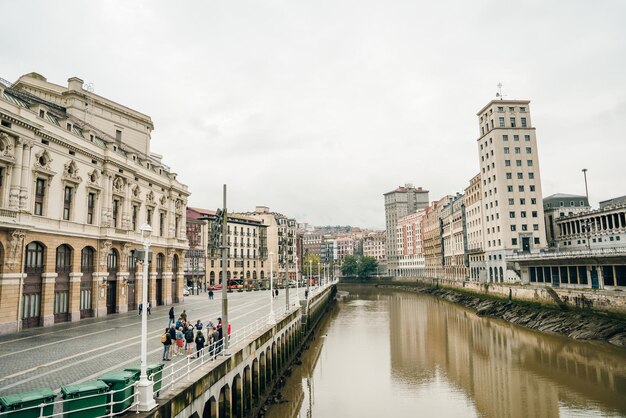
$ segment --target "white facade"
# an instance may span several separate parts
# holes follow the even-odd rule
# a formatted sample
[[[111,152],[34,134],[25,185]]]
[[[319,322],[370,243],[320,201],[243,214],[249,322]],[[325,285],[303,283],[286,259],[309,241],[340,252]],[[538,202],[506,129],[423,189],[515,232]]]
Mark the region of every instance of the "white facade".
[[[546,247],[540,172],[536,137],[529,110],[529,101],[519,100],[493,100],[478,112],[480,135],[477,141],[483,190],[484,242],[486,269],[489,281],[516,281],[521,279],[514,270],[507,270],[506,257],[514,254],[536,252]]]

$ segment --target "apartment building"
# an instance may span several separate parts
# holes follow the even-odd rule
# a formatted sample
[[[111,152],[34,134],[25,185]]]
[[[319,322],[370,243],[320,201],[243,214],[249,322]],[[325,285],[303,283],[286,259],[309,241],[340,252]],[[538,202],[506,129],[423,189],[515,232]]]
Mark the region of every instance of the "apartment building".
[[[507,257],[520,253],[535,253],[546,247],[540,173],[536,135],[530,113],[529,100],[492,100],[477,113],[480,134],[477,140],[483,198],[484,241],[485,261],[488,280],[500,282],[520,280],[518,273],[512,269],[507,269]]]
[[[399,276],[408,277],[425,277],[425,271],[424,246],[423,248],[424,237],[423,233],[424,219],[426,213],[426,209],[420,209],[416,212],[408,215],[399,219],[397,228],[398,244],[397,250],[399,270]]]
[[[487,281],[487,277],[483,241],[484,237],[483,224],[482,184],[480,174],[476,174],[470,181],[469,185],[465,190],[465,204],[467,237],[467,255],[469,266],[469,279],[473,281],[479,281],[483,282]]]
[[[386,232],[386,246],[387,268],[389,274],[393,276],[398,274],[397,234],[397,223],[399,219],[429,205],[429,192],[420,187],[416,188],[411,184],[405,184],[405,186],[399,186],[394,190],[384,194],[385,202]]]
[[[425,208],[425,214],[423,220],[423,236],[424,258],[425,263],[426,277],[437,278],[445,278],[443,267],[444,263],[442,245],[442,234],[441,215],[443,207],[447,205],[454,197],[447,195],[437,201],[432,202],[429,206]]]
[[[0,266],[0,332],[5,333],[27,328],[108,315],[136,308],[140,301],[143,268],[149,269],[148,301],[155,306],[182,300],[183,273],[182,262],[187,245],[186,230],[186,207],[189,194],[187,186],[178,181],[176,173],[162,162],[162,157],[150,151],[150,137],[154,126],[149,116],[84,89],[82,80],[72,76],[66,86],[56,85],[35,72],[20,77],[12,86],[0,84]],[[150,225],[151,258],[148,267],[137,256],[142,247],[142,224]]]
[[[386,260],[385,253],[385,242],[386,236],[384,232],[371,232],[365,236],[363,240],[363,255],[366,256],[375,258],[379,264],[384,264]]]
[[[440,221],[441,229],[444,274],[446,278],[458,280],[465,280],[468,276],[468,270],[469,264],[466,244],[467,240],[466,218],[465,207],[465,195],[458,194],[451,199],[449,203],[442,208]]]
[[[547,197],[543,199],[544,215],[544,219],[546,230],[546,238],[548,247],[553,248],[557,247],[557,240],[560,234],[556,230],[556,221],[561,217],[589,211],[590,207],[586,196],[559,193]]]
[[[260,220],[234,213],[229,213],[227,221],[227,244],[228,248],[226,266],[226,276],[228,280],[240,280],[243,284],[261,288],[269,277],[269,269],[267,245],[267,234],[268,226],[263,224]],[[207,244],[204,248],[206,260],[207,286],[222,284],[223,273],[222,264],[221,249],[213,247],[210,235],[212,225],[217,219],[215,211],[205,209],[188,207],[187,211],[188,223],[199,222],[205,222],[206,226],[202,230],[202,240]]]
[[[288,217],[280,213],[270,211],[268,206],[257,206],[254,212],[246,212],[238,214],[245,217],[259,221],[267,227],[267,245],[268,257],[272,257],[272,265],[275,280],[281,284],[288,275],[291,280],[295,280],[296,274],[295,266],[296,246],[296,220]]]

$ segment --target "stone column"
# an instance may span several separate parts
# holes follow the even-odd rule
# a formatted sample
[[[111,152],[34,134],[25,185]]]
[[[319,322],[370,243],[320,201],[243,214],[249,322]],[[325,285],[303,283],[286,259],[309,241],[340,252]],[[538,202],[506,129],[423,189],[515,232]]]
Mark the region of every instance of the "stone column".
[[[128,299],[127,301],[128,293],[128,287],[127,282],[130,272],[119,272],[116,274],[118,283],[117,290],[117,304],[116,311],[119,313],[123,313],[128,312]]]
[[[107,285],[102,283],[106,281],[108,276],[108,272],[95,272],[91,274],[93,278],[92,297],[92,306],[94,317],[103,317],[107,315],[106,299]]]
[[[13,210],[18,210],[19,208],[20,189],[22,161],[23,157],[23,141],[19,140],[15,140],[15,163],[12,168],[11,177],[11,182],[9,200],[9,208]]]
[[[149,272],[149,280],[148,285],[149,289],[148,294],[148,300],[153,308],[157,306],[156,291],[156,281],[157,273],[155,272]],[[154,264],[156,261],[155,259]]]
[[[173,303],[172,294],[172,283],[173,273],[171,272],[165,272],[161,275],[163,276],[162,280],[164,281],[163,283],[164,297],[164,304],[166,305],[170,305]]]
[[[28,199],[30,192],[29,188],[30,184],[30,163],[32,148],[33,144],[29,141],[24,144],[24,148],[22,157],[21,178],[20,193],[19,204],[19,208],[25,210],[28,208]]]
[[[68,312],[69,310],[70,321],[74,322],[80,320],[80,285],[83,272],[72,272],[69,274],[70,278],[69,301]]]
[[[17,332],[18,323],[21,319],[21,315],[18,311],[20,290],[19,288],[20,282],[20,277],[24,279],[27,274],[15,273],[5,273],[0,275],[0,293],[2,296],[0,299],[0,334],[5,334]]]
[[[42,323],[42,326],[54,325],[54,293],[55,281],[57,276],[57,272],[45,272],[41,274],[42,278],[41,310],[40,315]]]
[[[176,280],[175,284],[177,289],[178,302],[183,302],[184,298],[183,291],[183,289],[185,282],[184,272],[182,270],[177,273],[175,273],[176,275]]]

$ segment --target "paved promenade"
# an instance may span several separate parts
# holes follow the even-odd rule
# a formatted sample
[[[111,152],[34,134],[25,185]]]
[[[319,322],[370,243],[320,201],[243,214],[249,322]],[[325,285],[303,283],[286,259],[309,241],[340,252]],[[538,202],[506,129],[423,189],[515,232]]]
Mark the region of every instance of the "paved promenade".
[[[93,379],[110,370],[118,370],[139,364],[141,338],[141,318],[136,311],[97,319],[93,318],[73,323],[66,323],[44,328],[27,329],[20,333],[0,336],[0,394],[9,394],[42,387],[58,390],[61,386]],[[229,292],[229,319],[233,332],[269,313],[269,291]],[[221,314],[221,292],[215,292],[215,299],[209,302],[207,294],[186,297],[184,302],[174,305],[176,319],[185,308],[188,320],[195,322],[198,318],[205,324],[210,320],[216,323]],[[161,363],[163,348],[159,338],[168,324],[169,305],[152,308],[152,313],[148,318],[148,363]],[[285,306],[285,290],[280,290],[279,297],[273,300],[275,309]],[[290,289],[290,300],[295,300],[295,289]],[[300,297],[304,298],[304,290],[300,288]]]

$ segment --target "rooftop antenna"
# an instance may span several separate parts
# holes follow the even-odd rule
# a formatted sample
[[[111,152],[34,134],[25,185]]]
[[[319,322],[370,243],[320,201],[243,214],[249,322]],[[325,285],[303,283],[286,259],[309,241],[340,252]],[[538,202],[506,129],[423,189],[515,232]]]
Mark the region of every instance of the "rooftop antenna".
[[[501,91],[502,85],[502,84],[500,81],[497,85],[498,89],[498,92],[496,92],[496,97],[499,98],[501,99],[499,100],[503,100],[503,97],[506,96],[502,94],[502,89]]]

